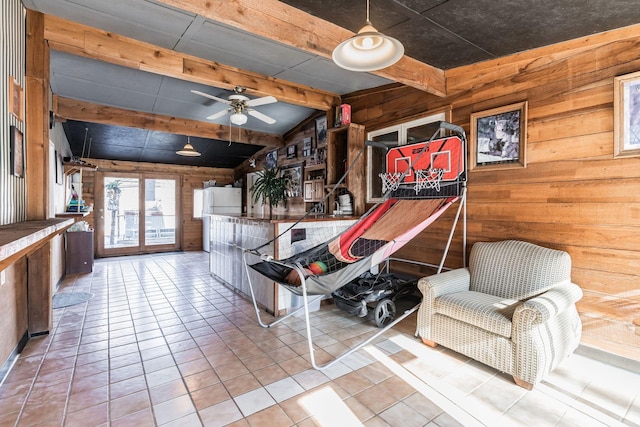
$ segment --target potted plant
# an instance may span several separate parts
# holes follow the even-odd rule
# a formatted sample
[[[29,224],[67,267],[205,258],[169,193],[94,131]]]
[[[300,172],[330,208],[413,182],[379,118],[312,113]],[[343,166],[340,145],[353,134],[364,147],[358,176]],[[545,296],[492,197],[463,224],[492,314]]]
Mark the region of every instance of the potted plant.
[[[262,203],[268,203],[269,209],[269,219],[272,219],[272,213],[273,207],[287,200],[287,192],[290,185],[290,181],[289,177],[281,174],[281,168],[276,167],[272,168],[267,168],[262,171],[258,172],[258,177],[251,188],[255,204],[262,200]]]

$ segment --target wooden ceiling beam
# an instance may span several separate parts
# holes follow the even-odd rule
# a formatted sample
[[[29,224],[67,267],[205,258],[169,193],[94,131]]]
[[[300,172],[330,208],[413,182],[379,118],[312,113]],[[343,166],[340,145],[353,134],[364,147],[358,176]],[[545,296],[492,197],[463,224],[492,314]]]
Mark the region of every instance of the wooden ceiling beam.
[[[213,21],[220,22],[265,38],[327,58],[331,59],[333,50],[338,44],[354,35],[351,31],[329,22],[318,18],[278,0],[241,0],[214,2],[207,0],[158,0],[158,2],[202,16]],[[439,96],[446,96],[445,71],[404,55],[400,61],[390,67],[371,73]]]
[[[149,113],[140,112],[86,102],[68,98],[55,96],[53,102],[53,111],[57,118],[111,125],[123,126],[183,135],[228,141],[231,134],[235,138],[232,142],[271,147],[280,147],[284,145],[282,136],[249,130],[240,127],[240,135],[235,127],[232,133],[229,126]]]
[[[45,37],[51,49],[165,76],[231,90],[238,85],[248,88],[246,93],[257,96],[273,96],[282,102],[325,111],[331,109],[340,103],[340,95],[289,82],[284,80],[247,71],[215,62],[192,56],[70,21],[50,15],[45,15]]]

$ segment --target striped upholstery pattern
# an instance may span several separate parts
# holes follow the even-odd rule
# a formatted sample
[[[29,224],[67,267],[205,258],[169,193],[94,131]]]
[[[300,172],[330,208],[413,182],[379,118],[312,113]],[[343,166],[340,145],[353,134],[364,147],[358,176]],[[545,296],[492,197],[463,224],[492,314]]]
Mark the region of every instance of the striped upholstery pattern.
[[[549,289],[556,284],[565,281],[570,281],[571,261],[569,254],[563,251],[554,250],[542,247],[526,242],[510,240],[490,243],[480,242],[474,244],[470,257],[469,268],[471,275],[470,289],[477,292],[486,293],[509,299],[526,299]]]
[[[418,333],[421,337],[447,347],[509,374],[520,380],[532,385],[538,382],[576,349],[580,341],[582,326],[575,305],[582,296],[582,290],[570,281],[571,261],[568,253],[538,246],[527,242],[511,240],[499,242],[480,242],[473,245],[468,267],[450,271],[420,279],[418,286],[424,297],[418,315]]]

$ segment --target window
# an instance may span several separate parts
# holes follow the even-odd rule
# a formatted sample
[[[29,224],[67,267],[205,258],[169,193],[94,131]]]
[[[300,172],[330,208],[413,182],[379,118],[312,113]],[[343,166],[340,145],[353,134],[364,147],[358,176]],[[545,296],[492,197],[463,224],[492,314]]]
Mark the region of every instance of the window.
[[[368,133],[367,140],[378,142],[390,147],[412,143],[427,140],[437,131],[440,121],[446,120],[446,113],[442,112],[419,119],[381,129]],[[386,172],[385,156],[386,152],[383,148],[368,146],[367,151],[367,203],[375,203],[381,200],[382,196],[382,182],[378,174]]]
[[[204,189],[194,189],[193,196],[193,218],[202,218],[203,202]]]

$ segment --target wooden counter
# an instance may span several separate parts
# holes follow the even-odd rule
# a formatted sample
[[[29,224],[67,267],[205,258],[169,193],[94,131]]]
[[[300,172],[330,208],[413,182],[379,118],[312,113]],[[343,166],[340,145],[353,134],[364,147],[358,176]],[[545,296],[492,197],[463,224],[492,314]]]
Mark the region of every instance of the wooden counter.
[[[246,215],[205,215],[204,220],[210,221],[210,244],[209,263],[210,273],[225,283],[230,287],[246,296],[250,295],[249,278],[253,286],[257,302],[268,312],[277,316],[286,313],[292,306],[291,293],[281,288],[274,282],[251,269],[245,270],[243,258],[245,249],[260,248],[261,254],[270,255],[277,259],[284,259],[298,252],[322,243],[323,235],[337,235],[358,220],[354,217],[321,215],[308,217],[295,226],[295,230],[289,230],[300,218],[299,216],[274,215],[272,219],[264,216]],[[261,260],[255,255],[246,254],[249,265]],[[277,241],[272,241],[273,237],[281,235]],[[292,238],[292,232],[296,232],[296,239]]]
[[[56,235],[64,231],[75,222],[71,217],[67,219],[54,219],[35,221],[28,221],[12,224],[0,226],[0,270],[4,270],[8,266],[21,257],[35,251]]]
[[[51,241],[53,237],[63,232],[76,221],[72,218],[66,219],[53,219],[23,222],[0,226],[0,271],[4,270],[23,257],[28,257],[26,276],[27,285],[28,325],[27,330],[30,336],[47,334],[52,326],[52,295],[51,272]]]

